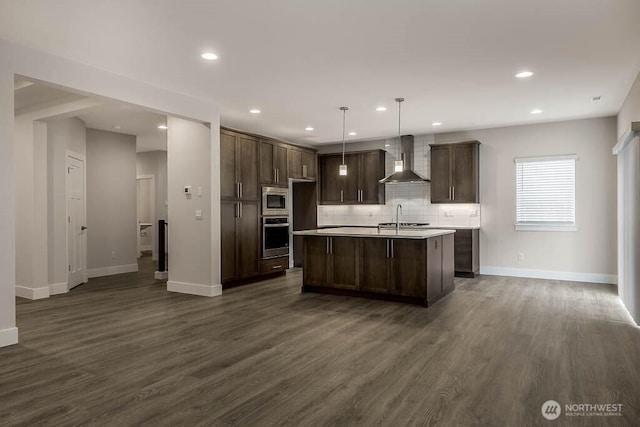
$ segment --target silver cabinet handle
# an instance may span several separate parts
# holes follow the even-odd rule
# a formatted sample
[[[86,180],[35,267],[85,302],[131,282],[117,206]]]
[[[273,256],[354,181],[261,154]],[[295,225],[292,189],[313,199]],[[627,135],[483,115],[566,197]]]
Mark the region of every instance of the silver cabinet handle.
[[[453,187],[449,186],[449,200],[452,200],[452,188]]]
[[[272,266],[272,269],[278,269],[284,267],[281,265],[275,265],[277,266]]]
[[[340,193],[340,201],[342,202],[344,201],[343,194],[343,190],[341,190]]]
[[[280,173],[279,169],[280,168],[276,169],[276,172],[277,182],[280,182]]]
[[[276,182],[277,182],[277,170],[275,167],[273,170],[273,181]]]
[[[455,186],[453,186],[452,189],[452,200],[455,200]]]
[[[241,201],[239,204],[239,217],[242,218],[243,214],[243,204]]]
[[[391,253],[391,258],[394,258],[394,240],[390,239]]]
[[[242,182],[239,182],[239,198],[243,198],[243,186]]]
[[[329,254],[330,254],[330,239],[328,236],[326,239],[326,253]]]
[[[390,250],[389,239],[386,239],[386,258],[389,258],[390,256]]]

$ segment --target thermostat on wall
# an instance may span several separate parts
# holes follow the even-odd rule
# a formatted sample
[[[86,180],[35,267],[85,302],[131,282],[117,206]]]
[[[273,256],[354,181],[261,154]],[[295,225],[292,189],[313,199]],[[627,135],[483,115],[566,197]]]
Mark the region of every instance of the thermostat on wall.
[[[192,186],[188,185],[184,187],[184,194],[187,195],[191,195],[192,193]]]

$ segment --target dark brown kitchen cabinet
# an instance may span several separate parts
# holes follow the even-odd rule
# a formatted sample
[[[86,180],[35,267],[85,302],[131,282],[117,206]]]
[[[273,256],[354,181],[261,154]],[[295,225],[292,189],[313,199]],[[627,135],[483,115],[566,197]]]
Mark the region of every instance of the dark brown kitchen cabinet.
[[[222,199],[232,199],[252,201],[257,201],[259,192],[258,183],[258,140],[250,136],[221,129],[220,138],[221,166],[220,176],[221,196]]]
[[[289,177],[297,179],[316,179],[316,168],[317,158],[314,151],[296,147],[290,146],[288,150],[289,161],[288,166]]]
[[[470,141],[461,143],[445,144],[431,144],[431,203],[479,203],[479,141]]]
[[[276,141],[268,140],[260,140],[260,184],[267,185],[284,186],[288,185],[288,149],[287,145]]]
[[[260,274],[260,255],[259,251],[260,241],[260,233],[259,202],[233,201],[226,200],[221,202],[221,274],[223,283],[252,277]]]
[[[347,166],[347,176],[339,175],[339,167],[342,163],[342,154],[319,155],[320,175],[320,204],[385,204],[385,189],[384,184],[380,184],[379,180],[384,178],[385,168],[385,153],[382,149],[364,152],[346,153],[343,160]]]
[[[479,229],[456,229],[454,236],[455,258],[455,275],[458,277],[469,277],[473,278],[479,271]]]
[[[304,263],[308,268],[303,269],[304,282],[318,286],[345,289],[357,289],[357,264],[356,260],[358,253],[356,247],[357,239],[345,237],[309,237],[304,239]]]

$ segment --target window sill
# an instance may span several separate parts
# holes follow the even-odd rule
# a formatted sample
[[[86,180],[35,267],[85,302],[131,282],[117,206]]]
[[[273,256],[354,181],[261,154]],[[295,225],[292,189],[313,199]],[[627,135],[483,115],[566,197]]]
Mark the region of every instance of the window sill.
[[[540,231],[563,232],[573,232],[577,231],[577,225],[544,225],[522,224],[515,224],[514,227],[516,231]]]

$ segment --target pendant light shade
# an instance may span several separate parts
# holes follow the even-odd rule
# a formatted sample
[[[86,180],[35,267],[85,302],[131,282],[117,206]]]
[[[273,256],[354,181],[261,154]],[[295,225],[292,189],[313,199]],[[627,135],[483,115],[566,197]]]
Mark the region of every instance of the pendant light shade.
[[[348,109],[348,107],[340,107],[340,109],[343,113],[343,117],[342,140],[343,147],[342,152],[342,163],[339,167],[339,175],[341,176],[345,176],[348,174],[346,162],[345,164],[345,140],[346,118],[346,112]]]

